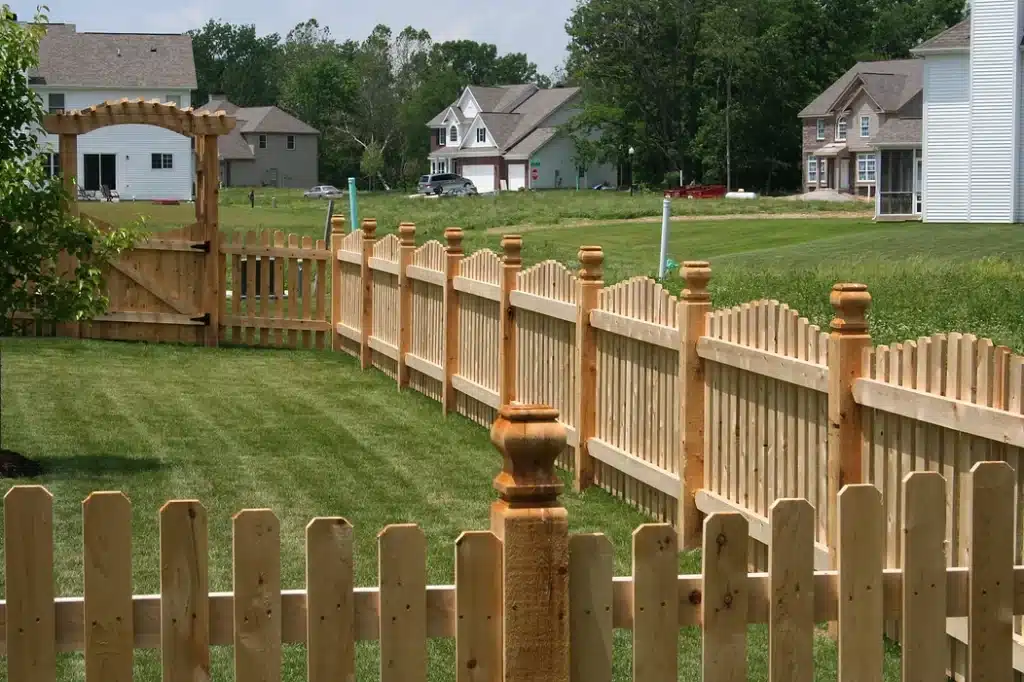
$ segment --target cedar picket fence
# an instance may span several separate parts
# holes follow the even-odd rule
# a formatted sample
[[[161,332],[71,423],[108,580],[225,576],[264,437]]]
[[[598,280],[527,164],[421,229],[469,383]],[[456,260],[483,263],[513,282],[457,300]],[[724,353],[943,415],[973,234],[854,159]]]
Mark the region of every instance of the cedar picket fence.
[[[714,311],[707,289],[711,265],[701,261],[684,262],[685,289],[677,300],[649,278],[637,278],[606,288],[601,280],[603,256],[600,247],[581,247],[577,274],[552,260],[522,269],[520,236],[504,236],[501,256],[486,250],[466,256],[459,228],[445,230],[445,246],[435,239],[417,247],[412,223],[379,241],[373,219],[347,235],[342,217],[334,216],[330,246],[267,233],[216,243],[220,261],[219,339],[251,345],[326,346],[357,356],[363,368],[376,367],[393,377],[400,388],[412,388],[442,403],[443,413],[458,412],[488,427],[502,404],[541,403],[558,409],[568,443],[557,459],[580,490],[595,484],[677,529],[682,549],[700,548],[705,514],[739,511],[748,520],[751,542],[747,555],[754,570],[767,569],[771,504],[782,498],[806,498],[816,510],[814,567],[824,571],[837,565],[838,494],[843,484],[872,483],[883,494],[886,568],[900,569],[903,559],[900,531],[908,507],[900,486],[905,473],[935,471],[946,479],[945,532],[949,567],[966,567],[970,468],[981,460],[1005,460],[1017,472],[1013,551],[1016,563],[1023,563],[1024,502],[1024,357],[967,333],[940,334],[891,346],[873,347],[865,319],[870,297],[864,285],[836,284],[831,297],[837,314],[827,334],[778,301],[759,301]],[[963,678],[970,632],[959,621],[949,620],[949,673]],[[227,284],[240,291],[242,261],[246,263],[246,292],[272,292],[268,299],[240,303]],[[1015,623],[1014,668],[1024,673],[1024,645],[1019,618]],[[153,320],[130,322],[119,323],[130,338],[150,338],[131,330],[156,326]],[[308,262],[317,265],[315,294],[308,275],[292,279]],[[273,257],[273,269],[261,269],[257,286],[255,262]],[[888,621],[885,633],[899,639],[901,623]]]
[[[344,518],[316,518],[306,528],[306,588],[281,590],[279,521],[271,510],[244,510],[233,517],[233,592],[210,593],[207,586],[208,514],[199,501],[169,501],[160,511],[160,595],[132,595],[131,502],[120,492],[93,493],[83,502],[84,595],[54,599],[52,497],[42,486],[15,486],[4,497],[4,553],[7,599],[0,604],[0,626],[9,679],[54,682],[57,652],[84,651],[86,681],[125,682],[132,680],[134,649],[160,649],[164,681],[209,679],[210,645],[233,646],[235,679],[280,681],[283,644],[305,644],[309,682],[354,679],[356,641],[379,640],[381,682],[425,682],[428,674],[427,638],[455,638],[458,680],[606,682],[613,679],[613,630],[631,630],[634,681],[678,680],[679,628],[699,625],[703,641],[701,677],[708,682],[747,679],[746,627],[757,622],[769,627],[769,681],[808,682],[815,679],[813,653],[817,622],[838,622],[840,679],[881,679],[884,619],[901,620],[904,679],[939,679],[945,674],[946,618],[962,621],[971,634],[968,680],[1007,678],[1013,662],[1012,614],[1024,614],[1024,568],[1013,564],[1015,473],[1003,462],[978,462],[961,480],[970,491],[968,566],[946,566],[946,483],[938,472],[915,472],[903,478],[902,569],[885,569],[885,509],[879,489],[869,484],[845,486],[836,500],[838,571],[815,570],[816,512],[807,500],[777,499],[768,510],[771,531],[768,573],[748,573],[749,520],[740,512],[714,512],[704,520],[702,575],[677,575],[677,534],[670,524],[644,524],[632,534],[633,575],[614,578],[612,545],[603,534],[570,535],[553,461],[566,445],[566,431],[552,408],[511,406],[502,409],[491,433],[506,463],[494,484],[501,497],[491,508],[492,530],[466,532],[456,541],[456,580],[452,586],[427,586],[425,536],[416,525],[389,525],[378,536],[378,587],[354,587],[352,527]]]

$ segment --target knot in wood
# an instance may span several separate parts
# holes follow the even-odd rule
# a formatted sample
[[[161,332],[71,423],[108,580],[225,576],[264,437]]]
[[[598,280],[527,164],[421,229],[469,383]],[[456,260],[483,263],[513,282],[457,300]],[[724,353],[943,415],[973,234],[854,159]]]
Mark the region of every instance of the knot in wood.
[[[727,538],[725,534],[721,533],[716,537],[716,542],[719,547],[723,547],[727,542]]]
[[[558,411],[548,406],[540,405],[505,405],[491,428],[491,441],[503,456],[503,468],[494,481],[494,487],[505,501],[522,506],[546,507],[554,505],[563,488],[561,481],[555,473],[554,463],[556,458],[566,448],[566,431],[564,425],[558,421]]]

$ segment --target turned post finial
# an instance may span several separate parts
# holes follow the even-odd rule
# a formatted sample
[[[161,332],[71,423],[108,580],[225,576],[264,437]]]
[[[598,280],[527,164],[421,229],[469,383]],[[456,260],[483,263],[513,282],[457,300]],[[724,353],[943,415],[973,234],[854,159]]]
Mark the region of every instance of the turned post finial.
[[[377,227],[377,223],[376,219],[369,218],[362,220],[362,230],[364,234],[364,239],[374,239]]]
[[[451,254],[459,254],[463,253],[462,243],[463,237],[463,229],[456,227],[450,227],[445,229],[444,234],[447,244],[447,252]]]
[[[830,302],[836,313],[836,317],[831,322],[831,330],[841,334],[863,332],[867,330],[867,311],[871,303],[871,296],[866,285],[859,283],[838,283],[833,286],[830,298]]]
[[[330,221],[332,234],[344,234],[345,228],[345,217],[340,214],[333,214]]]
[[[711,299],[707,288],[711,277],[711,270],[710,263],[706,261],[685,261],[683,265],[682,274],[687,287],[682,291],[681,299],[689,301],[706,301]]]
[[[415,224],[408,222],[401,222],[398,229],[400,245],[403,246],[415,246],[415,233],[416,231]]]
[[[603,262],[604,258],[602,247],[598,246],[581,246],[578,252],[578,258],[581,264],[580,279],[586,281],[596,281],[601,280],[603,273]]]
[[[566,447],[566,429],[558,419],[558,410],[545,405],[505,405],[491,428],[491,441],[503,456],[503,469],[494,480],[494,486],[503,500],[512,506],[531,507],[549,507],[557,505],[557,499],[564,486],[555,471],[555,460]]]
[[[501,245],[503,252],[503,262],[509,265],[517,265],[521,264],[522,237],[519,235],[505,235],[501,241]]]

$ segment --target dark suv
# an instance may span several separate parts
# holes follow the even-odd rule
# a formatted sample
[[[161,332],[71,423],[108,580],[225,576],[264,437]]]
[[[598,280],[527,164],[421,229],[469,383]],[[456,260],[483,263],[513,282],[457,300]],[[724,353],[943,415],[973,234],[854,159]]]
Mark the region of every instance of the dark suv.
[[[459,193],[466,193],[466,189],[475,192],[475,185],[468,179],[453,173],[441,173],[437,174],[422,175],[419,180],[418,187],[419,193],[426,195],[433,194],[437,195]]]

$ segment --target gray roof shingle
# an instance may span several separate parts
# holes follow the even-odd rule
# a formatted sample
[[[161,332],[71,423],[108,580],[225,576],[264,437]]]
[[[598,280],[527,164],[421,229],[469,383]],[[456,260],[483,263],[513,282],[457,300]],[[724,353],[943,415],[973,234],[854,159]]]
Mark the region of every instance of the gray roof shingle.
[[[524,138],[508,151],[509,155],[519,157],[528,158],[535,152],[542,147],[554,137],[558,132],[556,128],[545,127],[536,129]]]
[[[968,50],[970,46],[971,22],[969,17],[910,50],[912,54],[924,54],[945,51],[957,51]]]
[[[917,59],[858,62],[833,83],[797,115],[802,118],[829,115],[841,96],[859,79],[868,92],[885,111],[895,111],[915,96],[922,88],[923,61]]]
[[[890,118],[879,127],[878,131],[869,141],[870,146],[922,145],[922,120],[918,118]]]
[[[39,65],[28,74],[34,84],[63,87],[123,88],[196,89],[197,83],[191,36],[181,34],[79,33],[71,24],[50,24],[40,44]]]
[[[226,99],[213,99],[198,109],[199,112],[206,111],[212,112],[221,109],[235,117],[239,124],[236,129],[241,133],[290,134],[320,134],[317,130],[293,116],[275,106],[255,107],[238,107]]]

